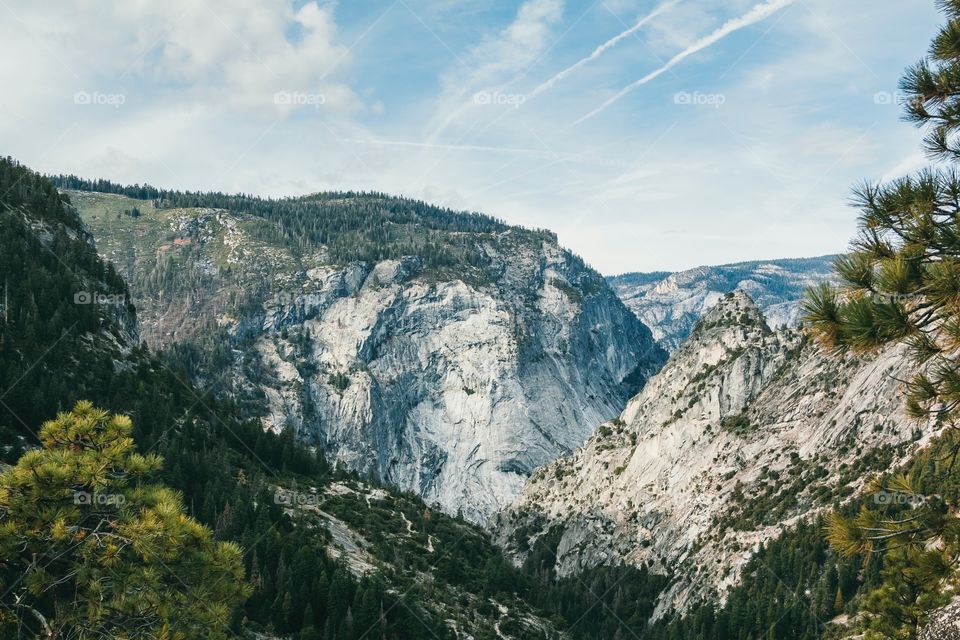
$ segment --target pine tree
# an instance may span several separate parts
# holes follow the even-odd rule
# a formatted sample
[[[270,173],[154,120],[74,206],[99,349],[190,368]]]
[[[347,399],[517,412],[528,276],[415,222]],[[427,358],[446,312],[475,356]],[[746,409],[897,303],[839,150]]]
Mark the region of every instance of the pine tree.
[[[247,596],[241,548],[233,543],[214,543],[210,530],[185,515],[181,496],[163,485],[148,482],[163,464],[159,456],[135,453],[130,418],[96,409],[88,402],[79,402],[72,411],[44,424],[39,434],[42,448],[25,453],[15,465],[0,475],[0,591],[3,595],[0,629],[1,637],[90,638],[158,638],[177,639],[225,637],[233,609]],[[16,636],[18,627],[26,636]]]
[[[864,352],[904,342],[919,371],[906,385],[906,412],[915,419],[950,427],[942,447],[954,461],[960,449],[956,435],[960,426],[960,176],[956,164],[960,159],[960,0],[940,0],[948,21],[933,41],[927,58],[907,70],[900,86],[907,96],[906,117],[928,131],[923,145],[933,159],[947,163],[886,185],[863,183],[854,190],[854,203],[860,209],[859,231],[849,254],[837,259],[836,268],[844,286],[821,285],[811,290],[805,303],[805,321],[823,346],[838,352]],[[832,547],[845,556],[883,554],[882,585],[863,598],[869,629],[889,637],[914,637],[925,612],[946,602],[941,592],[948,578],[955,574],[960,553],[960,521],[954,515],[956,505],[922,495],[917,478],[901,475],[875,481],[870,488],[875,496],[896,496],[902,505],[879,499],[850,518],[834,514],[827,519],[826,531]],[[843,605],[843,592],[838,590],[835,607]]]
[[[825,346],[839,350],[865,351],[896,342],[908,342],[917,361],[930,366],[909,384],[908,407],[911,415],[921,419],[932,415],[951,423],[960,417],[960,367],[955,354],[960,347],[960,179],[955,166],[930,170],[883,185],[865,183],[855,188],[854,201],[861,211],[858,236],[850,254],[837,260],[836,269],[846,284],[842,291],[825,284],[811,291],[805,304],[806,320]],[[935,39],[928,59],[909,69],[901,84],[909,98],[907,112],[911,119],[932,129],[927,138],[928,151],[938,158],[960,161],[957,133],[960,128],[960,43],[953,39],[960,31],[960,0],[942,0],[949,22]]]

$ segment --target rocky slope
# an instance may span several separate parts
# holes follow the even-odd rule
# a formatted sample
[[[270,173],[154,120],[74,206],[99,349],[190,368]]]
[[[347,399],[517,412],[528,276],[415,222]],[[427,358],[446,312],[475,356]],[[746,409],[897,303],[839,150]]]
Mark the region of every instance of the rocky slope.
[[[933,613],[930,620],[919,635],[920,640],[960,640],[960,601],[955,601],[949,605]]]
[[[586,567],[624,562],[636,565],[647,563],[673,579],[661,596],[655,616],[686,608],[736,583],[740,570],[759,546],[799,519],[858,490],[869,470],[887,469],[932,434],[906,418],[901,409],[897,386],[910,372],[902,352],[896,348],[866,357],[828,357],[793,329],[769,330],[759,309],[744,292],[727,294],[706,316],[658,374],[631,400],[619,418],[604,424],[582,449],[536,472],[518,500],[496,520],[499,541],[521,559],[540,537],[560,527],[563,532],[557,552],[557,571],[572,575]]]
[[[665,358],[646,328],[622,305],[601,277],[557,245],[553,235],[493,224],[480,231],[431,230],[431,242],[454,246],[470,260],[427,269],[421,256],[349,261],[333,260],[325,245],[300,246],[271,236],[274,227],[261,217],[237,211],[200,207],[176,208],[118,195],[71,191],[71,197],[96,236],[100,248],[132,283],[147,341],[155,346],[188,345],[191,358],[206,362],[197,376],[253,407],[266,407],[262,417],[268,429],[295,429],[301,438],[323,448],[331,459],[415,493],[444,510],[481,521],[516,497],[532,470],[581,445],[596,425],[618,413],[627,399]],[[389,219],[391,234],[408,237],[409,222],[400,223]]]
[[[799,302],[808,287],[821,281],[834,279],[832,264],[835,255],[812,258],[758,261],[716,266],[705,266],[679,272],[630,273],[608,278],[611,285],[625,303],[652,331],[654,336],[665,349],[672,352],[684,341],[698,320],[727,293],[736,290],[743,290],[752,297],[763,312],[770,327],[796,326],[800,316]]]
[[[415,496],[377,487],[351,478],[343,478],[318,485],[305,486],[290,482],[270,488],[287,517],[299,527],[313,531],[324,543],[326,555],[340,562],[359,581],[373,577],[387,581],[392,591],[402,594],[403,605],[420,620],[441,620],[457,639],[555,638],[565,640],[571,636],[558,630],[521,598],[507,593],[492,595],[481,580],[472,575],[498,559],[499,551],[482,528],[429,511]],[[418,625],[410,631],[434,638],[429,627]]]
[[[376,635],[372,626],[337,631],[338,637],[453,637],[468,640],[501,640],[505,638],[566,638],[513,591],[491,591],[485,579],[496,574],[489,566],[510,568],[506,582],[515,583],[517,576],[483,529],[432,510],[415,496],[329,470],[327,464],[235,415],[229,403],[221,403],[191,386],[168,356],[138,347],[137,318],[126,283],[98,255],[91,234],[50,183],[9,159],[0,160],[0,471],[38,443],[38,426],[81,398],[132,418],[137,446],[165,460],[155,479],[182,492],[191,514],[215,530],[217,538],[242,544],[253,594],[236,615],[244,621],[237,638],[318,638],[326,634],[290,622],[314,606],[319,629],[338,628],[335,598],[345,599],[341,615],[359,622],[361,591],[376,594],[382,620]],[[4,611],[23,607],[25,587],[13,579],[9,563],[2,568],[8,591],[0,597]],[[29,615],[17,629],[5,618],[0,638],[44,635]],[[192,590],[171,568],[160,578],[174,589]],[[40,501],[62,502],[63,495],[48,495]],[[0,523],[5,529],[15,525],[0,515]],[[136,630],[148,634],[147,623],[137,624]],[[54,609],[42,612],[53,621]],[[318,594],[325,606],[315,604]]]
[[[117,368],[128,366],[126,359],[137,340],[137,318],[125,283],[110,266],[100,262],[90,235],[77,217],[62,204],[54,188],[9,158],[0,158],[0,390],[0,455],[15,459],[41,422],[53,416],[44,410],[55,398],[61,410],[83,397],[83,391]]]

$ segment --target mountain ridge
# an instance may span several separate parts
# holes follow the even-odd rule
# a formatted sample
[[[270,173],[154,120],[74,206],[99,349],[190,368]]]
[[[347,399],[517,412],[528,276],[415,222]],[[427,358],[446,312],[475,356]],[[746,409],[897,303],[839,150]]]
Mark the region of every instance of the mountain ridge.
[[[38,427],[82,398],[131,419],[137,450],[163,458],[157,479],[181,494],[190,514],[213,531],[216,538],[241,544],[252,596],[228,616],[232,621],[229,637],[264,640],[294,637],[315,640],[334,630],[340,637],[361,635],[376,628],[384,637],[497,638],[504,634],[554,639],[567,638],[523,600],[523,575],[506,563],[483,529],[431,510],[416,497],[330,468],[322,457],[293,441],[292,433],[266,433],[258,422],[245,420],[232,402],[211,397],[192,385],[173,356],[139,345],[133,300],[126,285],[110,264],[103,262],[69,199],[40,177],[12,160],[0,158],[0,267],[6,290],[0,301],[0,461],[0,468],[39,446]],[[0,564],[4,610],[33,606],[52,622],[59,616],[44,596],[32,598],[21,573],[12,570],[5,556]],[[31,615],[22,619],[0,616],[0,637],[48,636]],[[174,590],[196,597],[170,560],[160,578]],[[151,589],[137,580],[126,594]],[[489,588],[497,582],[515,585],[513,589]],[[112,558],[125,557],[125,549],[117,548]],[[44,496],[55,505],[64,496]],[[158,627],[147,634],[166,633]],[[147,627],[138,622],[136,634]]]
[[[532,458],[500,457],[497,471],[522,478],[530,466],[539,466],[512,506],[493,520],[493,534],[521,567],[511,567],[481,529],[428,507],[417,497],[325,466],[319,443],[293,421],[338,412],[363,416],[395,371],[398,386],[416,397],[414,425],[431,428],[430,410],[469,418],[496,386],[526,383],[513,396],[550,409],[562,394],[629,395],[655,363],[635,379],[618,346],[651,340],[593,273],[543,236],[484,231],[482,244],[454,244],[464,262],[435,261],[426,268],[419,256],[331,262],[323,249],[277,242],[258,216],[210,207],[181,208],[109,194],[69,192],[110,255],[122,263],[119,271],[99,262],[87,229],[75,218],[66,233],[5,208],[1,224],[20,226],[49,249],[35,248],[70,286],[34,298],[44,313],[29,323],[30,297],[15,289],[10,310],[18,327],[44,331],[49,319],[79,310],[96,312],[81,343],[114,338],[122,350],[78,348],[39,373],[57,396],[71,385],[108,406],[132,406],[138,444],[169,457],[168,481],[190,498],[190,509],[221,536],[243,542],[255,596],[243,606],[250,638],[318,637],[307,604],[343,629],[377,624],[373,600],[400,638],[423,625],[439,638],[614,637],[626,629],[647,640],[744,630],[743,615],[779,638],[788,628],[814,634],[864,586],[878,584],[826,552],[817,516],[859,495],[866,472],[887,471],[936,436],[936,425],[913,425],[899,412],[898,381],[911,373],[900,347],[860,356],[828,357],[793,328],[772,329],[758,305],[741,290],[721,296],[657,375],[616,411],[597,403],[568,417],[595,431],[582,446],[564,445],[552,431],[518,433],[518,445],[539,444],[544,460],[574,450],[542,467]],[[359,460],[386,459],[418,433],[365,431],[363,424],[331,436],[351,445]],[[72,297],[78,289],[119,296],[128,312],[146,319],[145,335],[168,349],[162,354],[128,344],[136,339],[110,306],[88,306]],[[24,192],[34,208],[45,195],[56,213],[67,198],[41,189]],[[244,401],[271,409],[257,420],[242,422]],[[91,277],[69,277],[73,259],[92,261]],[[459,264],[497,279],[449,278]],[[5,324],[0,349],[28,343]],[[798,616],[783,599],[790,593],[813,613]],[[206,399],[190,379],[229,393]],[[596,369],[567,367],[574,354],[587,357]],[[23,261],[8,250],[4,269],[15,273]],[[455,448],[421,457],[427,466]],[[128,289],[118,274],[130,272],[138,281]],[[30,407],[30,398],[10,395],[18,408]],[[21,236],[6,234],[0,241],[15,248]],[[50,401],[41,396],[35,409],[47,415]],[[446,465],[473,471],[452,456]],[[524,414],[539,429],[543,422],[528,410]],[[381,425],[399,424],[388,410]],[[409,591],[416,600],[396,608]]]
[[[832,265],[835,255],[824,255],[819,257],[746,261],[721,265],[705,265],[678,272],[636,272],[606,277],[608,281],[627,306],[651,329],[659,343],[668,351],[674,351],[689,334],[696,322],[727,293],[738,289],[748,292],[760,307],[771,326],[796,326],[800,319],[800,301],[808,287],[823,281],[835,281]]]
[[[96,192],[68,191],[106,256],[125,274],[139,303],[146,342],[179,351],[199,381],[260,413],[264,426],[275,431],[292,428],[304,442],[322,448],[331,459],[415,493],[446,510],[481,522],[515,496],[533,469],[580,445],[597,423],[614,414],[665,358],[648,331],[611,291],[602,277],[545,233],[508,227],[463,232],[428,230],[426,238],[394,247],[395,237],[421,234],[414,228],[397,230],[392,222],[382,251],[375,226],[357,246],[357,259],[342,261],[317,242],[276,236],[268,218],[214,207],[190,207]],[[319,234],[331,225],[312,222],[314,213],[296,210],[283,229],[304,225]],[[419,244],[438,247],[431,261],[420,255],[392,257]],[[357,204],[376,220],[378,203]],[[363,222],[341,211],[346,229]],[[272,212],[272,201],[255,204]],[[406,214],[387,211],[381,218]]]

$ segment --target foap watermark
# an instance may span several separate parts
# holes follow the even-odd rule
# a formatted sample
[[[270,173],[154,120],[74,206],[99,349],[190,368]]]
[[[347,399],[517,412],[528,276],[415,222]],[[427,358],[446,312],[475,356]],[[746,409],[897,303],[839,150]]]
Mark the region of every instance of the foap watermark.
[[[497,91],[480,91],[473,95],[473,102],[478,105],[510,106],[514,108],[518,108],[527,101],[525,94],[505,93]]]
[[[274,494],[274,504],[292,507],[319,506],[320,502],[320,496],[313,493],[303,493],[290,490],[278,489]]]
[[[73,497],[73,501],[75,505],[90,506],[122,506],[126,501],[126,497],[122,494],[107,494],[83,492],[74,492]]]
[[[121,294],[106,294],[97,292],[79,291],[74,294],[74,304],[83,305],[112,305],[121,306],[126,304],[126,297]]]
[[[873,101],[875,105],[884,106],[905,106],[915,102],[922,102],[922,98],[915,97],[903,91],[898,90],[893,92],[887,91],[879,91],[873,94]]]
[[[274,104],[280,106],[301,107],[305,106],[309,107],[318,108],[326,103],[326,98],[324,94],[298,91],[281,91],[275,93],[273,97]]]
[[[876,292],[872,294],[871,298],[875,303],[882,304],[905,304],[917,298],[917,294],[905,293],[898,293]]]
[[[674,104],[688,106],[707,106],[715,108],[719,108],[726,102],[726,98],[725,94],[717,93],[687,92],[676,92],[673,97]]]
[[[114,108],[118,108],[125,104],[126,100],[125,94],[119,93],[109,93],[97,91],[79,91],[74,94],[73,99],[74,104],[85,106],[109,106]]]
[[[302,293],[280,292],[271,297],[272,304],[277,305],[291,306],[301,304],[307,307],[317,306],[327,297],[318,293]]]
[[[931,497],[910,493],[891,491],[879,491],[873,495],[873,500],[876,505],[892,505],[909,506],[913,507],[922,505]]]

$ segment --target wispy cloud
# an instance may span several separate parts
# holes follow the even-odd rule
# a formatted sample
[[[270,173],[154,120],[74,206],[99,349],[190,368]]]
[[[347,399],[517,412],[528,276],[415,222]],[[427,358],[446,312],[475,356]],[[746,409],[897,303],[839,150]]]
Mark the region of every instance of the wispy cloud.
[[[665,63],[659,68],[627,86],[597,107],[572,123],[571,126],[575,126],[597,115],[635,89],[652,81],[688,57],[711,46],[732,33],[761,21],[793,3],[795,0],[770,0],[754,6],[750,11],[739,17],[729,20],[710,34],[698,40]]]
[[[538,86],[528,94],[526,98],[531,99],[548,90],[583,66],[597,59],[606,51],[612,48],[641,29],[645,25],[653,19],[667,11],[677,4],[680,0],[668,0],[657,7],[650,13],[637,21],[634,25],[611,38],[594,49],[592,53],[566,68]]]
[[[464,144],[446,144],[412,141],[373,139],[354,139],[350,138],[343,141],[354,144],[408,147],[444,150],[476,151],[497,153],[531,155],[547,157],[553,157],[552,153],[541,149],[533,149],[527,148]]]
[[[880,182],[883,183],[898,179],[924,168],[930,164],[929,158],[921,151],[917,151],[910,154],[904,158],[894,166],[886,171],[880,178]]]
[[[399,140],[372,138],[344,138],[341,142],[359,145],[391,147],[404,147],[430,149],[445,151],[479,152],[512,156],[526,156],[551,159],[556,163],[561,163],[566,161],[587,163],[596,166],[604,166],[623,167],[621,162],[605,157],[598,151],[583,153],[573,153],[561,152],[540,148],[467,144],[447,144],[405,140]]]
[[[457,64],[444,80],[445,88],[439,100],[440,107],[426,140],[434,144],[454,122],[468,111],[478,106],[469,97],[480,88],[499,85],[503,78],[514,75],[536,60],[547,47],[551,29],[563,16],[564,0],[527,0],[519,8],[513,21],[495,36],[485,39],[471,50],[467,59],[471,68],[467,70]]]
[[[855,230],[855,214],[845,207],[850,184],[865,177],[894,178],[925,164],[916,130],[900,120],[900,105],[876,101],[877,91],[893,96],[901,70],[923,52],[941,19],[933,3],[817,0],[772,3],[768,0],[592,0],[578,3],[561,0],[378,0],[352,4],[333,0],[178,0],[113,3],[111,11],[91,13],[85,0],[0,0],[0,86],[9,88],[0,100],[0,139],[6,152],[38,169],[180,188],[282,196],[326,190],[371,190],[401,194],[459,209],[484,211],[514,223],[554,229],[566,245],[606,272],[685,267],[760,257],[808,255],[840,250]],[[641,89],[643,105],[622,99],[623,118],[596,117],[574,129],[564,128],[627,84],[667,63],[677,71],[696,68],[725,99],[725,104],[676,105],[672,73]],[[780,7],[786,8],[682,64],[677,62]],[[77,95],[123,96],[123,105],[77,103]],[[601,68],[614,90],[598,94],[593,71]],[[674,235],[678,219],[699,229],[698,234]],[[529,91],[539,84],[542,95],[531,101]]]

